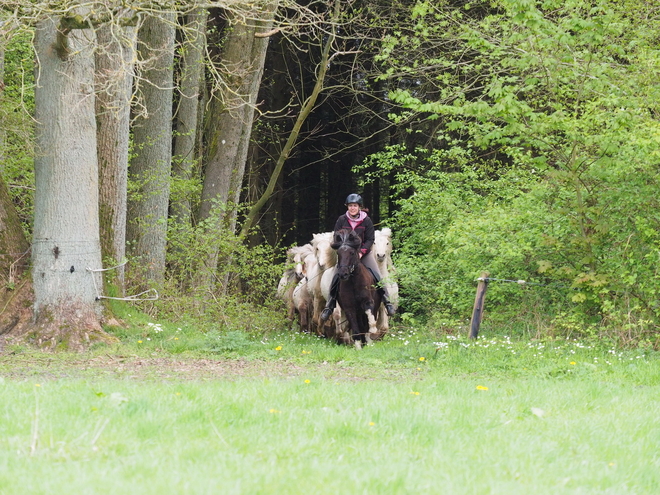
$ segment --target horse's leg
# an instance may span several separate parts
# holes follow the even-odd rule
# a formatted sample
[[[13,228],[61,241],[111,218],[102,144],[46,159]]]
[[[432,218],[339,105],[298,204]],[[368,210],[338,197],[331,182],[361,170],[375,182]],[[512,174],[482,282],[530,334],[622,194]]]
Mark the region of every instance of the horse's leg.
[[[382,338],[389,330],[389,317],[385,308],[381,305],[379,309],[378,314],[376,321],[377,326],[379,335],[378,338]]]
[[[357,313],[352,314],[347,316],[348,321],[351,332],[351,336],[353,341],[359,341],[361,336],[360,327]]]
[[[364,336],[365,340],[375,338],[378,332],[377,324],[376,319],[374,316],[374,301],[372,297],[368,297],[362,301],[361,307],[366,317],[366,321],[368,330],[364,332]]]
[[[343,332],[341,326],[341,310],[338,304],[333,311],[332,318],[328,319],[325,323],[325,333],[327,338],[341,342]]]
[[[358,308],[354,307],[344,307],[343,313],[347,321],[347,325],[350,330],[351,340],[354,341],[360,340],[360,329]]]
[[[368,334],[370,338],[377,334],[378,330],[375,317],[374,317],[372,309],[368,309],[365,313],[366,313],[368,324]]]
[[[300,327],[300,331],[304,333],[309,333],[309,310],[307,305],[303,304],[299,311]]]
[[[338,342],[347,345],[353,344],[353,340],[349,331],[350,329],[350,325],[345,311],[343,311],[340,304],[337,304],[333,313],[333,318],[335,322],[336,328],[336,334]]]
[[[314,298],[312,319],[313,325],[315,329],[318,336],[324,336],[324,322],[320,318],[321,313],[325,305],[325,300],[322,296],[316,295]]]

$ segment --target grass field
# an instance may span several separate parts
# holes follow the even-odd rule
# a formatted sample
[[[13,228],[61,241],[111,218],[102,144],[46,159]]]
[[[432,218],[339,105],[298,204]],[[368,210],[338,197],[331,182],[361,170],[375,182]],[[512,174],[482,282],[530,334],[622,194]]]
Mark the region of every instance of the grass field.
[[[450,494],[647,494],[660,493],[660,362],[658,354],[569,341],[530,342],[486,336],[473,343],[461,338],[423,335],[407,329],[395,332],[382,342],[359,351],[297,334],[284,333],[250,338],[237,333],[206,335],[201,342],[194,331],[153,325],[121,335],[122,344],[75,355],[38,353],[25,348],[6,349],[0,357],[0,494],[388,494],[427,493]]]

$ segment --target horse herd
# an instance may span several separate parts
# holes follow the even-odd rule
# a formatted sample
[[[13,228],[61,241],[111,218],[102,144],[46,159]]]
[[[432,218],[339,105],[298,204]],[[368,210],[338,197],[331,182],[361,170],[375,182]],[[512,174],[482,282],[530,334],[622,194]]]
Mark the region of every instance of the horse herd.
[[[357,254],[362,241],[354,231],[344,230],[314,234],[310,242],[302,246],[296,246],[287,250],[287,267],[278,285],[278,294],[287,305],[288,319],[293,322],[297,315],[300,331],[328,338],[342,344],[360,346],[382,338],[389,330],[389,318],[385,309],[380,303],[380,298],[373,284],[372,275],[360,261]],[[384,228],[375,232],[375,240],[372,249],[381,274],[381,283],[386,287],[391,301],[396,308],[398,301],[398,286],[393,279],[394,269],[391,256],[392,248],[390,228]],[[330,319],[324,322],[320,317],[330,293],[330,286],[336,272],[340,277],[338,303]]]

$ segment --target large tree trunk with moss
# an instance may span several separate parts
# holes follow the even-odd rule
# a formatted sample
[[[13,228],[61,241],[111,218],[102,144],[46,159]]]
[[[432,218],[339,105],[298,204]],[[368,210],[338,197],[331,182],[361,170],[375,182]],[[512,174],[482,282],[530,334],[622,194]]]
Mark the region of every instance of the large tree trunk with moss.
[[[133,78],[133,60],[136,29],[132,27],[121,28],[107,24],[97,30],[98,45],[95,59],[96,63],[96,107],[99,178],[99,201],[101,245],[103,259],[119,267],[111,273],[122,296],[124,291],[124,268],[121,264],[125,257],[126,232],[127,188],[129,149],[130,104]]]
[[[247,24],[241,18],[229,17],[230,26],[222,54],[222,64],[226,73],[225,87],[214,95],[207,117],[206,130],[209,156],[204,180],[199,217],[200,221],[207,221],[208,231],[220,233],[224,230],[234,231],[237,212],[236,207],[240,198],[254,117],[259,86],[261,81],[269,38],[257,36],[272,29],[277,2],[273,1],[262,11],[260,20]],[[212,241],[199,281],[202,286],[208,285],[213,281],[218,262],[219,243]]]
[[[164,280],[166,256],[166,241],[172,153],[172,107],[173,85],[173,59],[175,39],[175,17],[172,13],[149,14],[138,32],[138,60],[140,67],[139,99],[133,130],[135,155],[131,161],[129,172],[134,188],[128,199],[127,241],[129,246],[129,254],[133,258],[128,270],[133,280],[141,285],[159,284]]]
[[[54,347],[61,344],[78,349],[93,339],[107,337],[100,326],[101,306],[96,297],[101,278],[96,270],[101,269],[98,204],[98,178],[94,89],[93,31],[88,29],[73,29],[68,34],[59,27],[60,18],[52,17],[39,22],[35,36],[35,46],[39,65],[35,97],[36,134],[34,230],[32,250],[35,324],[31,336],[36,344]]]
[[[196,146],[201,83],[204,66],[205,33],[208,14],[207,9],[197,9],[187,16],[183,31],[184,41],[181,51],[181,72],[179,88],[180,94],[175,116],[176,130],[172,171],[173,177],[182,183],[176,195],[173,190],[171,201],[171,215],[173,222],[180,225],[184,229],[190,226],[191,218],[191,206],[190,187],[186,186],[193,176],[193,169],[196,162]]]
[[[169,244],[168,249],[171,254],[169,268],[173,276],[177,278],[182,285],[187,286],[190,273],[190,262],[187,250],[192,230],[192,222],[193,218],[192,207],[193,196],[198,190],[200,175],[198,164],[199,152],[198,139],[202,111],[200,111],[203,76],[205,67],[206,29],[208,14],[207,9],[197,9],[186,16],[185,24],[182,26],[183,38],[181,50],[179,90],[174,120],[175,124],[174,155],[172,161],[172,188],[170,200]]]

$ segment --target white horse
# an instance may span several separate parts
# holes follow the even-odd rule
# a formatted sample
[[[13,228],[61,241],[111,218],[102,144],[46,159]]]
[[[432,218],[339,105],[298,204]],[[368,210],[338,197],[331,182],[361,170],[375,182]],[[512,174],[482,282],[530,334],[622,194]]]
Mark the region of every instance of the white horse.
[[[352,339],[347,320],[342,319],[342,311],[340,306],[338,303],[333,310],[332,318],[325,323],[324,332],[326,337],[330,339],[339,341],[341,343],[350,344]],[[321,293],[326,301],[330,298],[330,289],[336,270],[336,265],[324,271],[321,280]]]
[[[312,324],[316,330],[317,334],[321,335],[325,334],[323,322],[320,319],[320,315],[326,303],[326,297],[322,294],[321,287],[321,281],[324,272],[336,264],[336,253],[330,246],[333,236],[332,232],[314,234],[311,243],[314,249],[314,255],[316,263],[311,263],[307,264],[307,276],[308,282],[307,287],[313,300]]]
[[[277,292],[278,296],[285,302],[287,309],[287,318],[292,321],[295,314],[295,307],[293,299],[293,292],[297,284],[305,275],[305,269],[302,260],[307,254],[311,254],[313,249],[310,243],[302,246],[296,246],[292,247],[287,250],[287,266],[278,284]]]
[[[391,233],[391,229],[387,228],[375,231],[375,238],[372,250],[381,275],[381,282],[387,291],[390,301],[396,309],[398,307],[399,291],[397,282],[394,279],[395,271],[391,256],[392,250]],[[386,309],[382,305],[378,313],[377,324],[380,333],[383,335],[389,330],[389,319]]]
[[[313,307],[313,300],[308,290],[308,280],[306,276],[300,281],[293,291],[292,298],[293,304],[299,316],[300,331],[308,333],[312,331],[311,325],[312,323],[311,319]],[[308,254],[306,258],[314,258],[314,254]],[[315,263],[314,259],[309,261]]]
[[[337,252],[330,247],[333,239],[333,232],[326,232],[319,234],[314,234],[311,244],[314,249],[314,254],[316,255],[320,268],[324,271],[336,265],[337,261]]]

